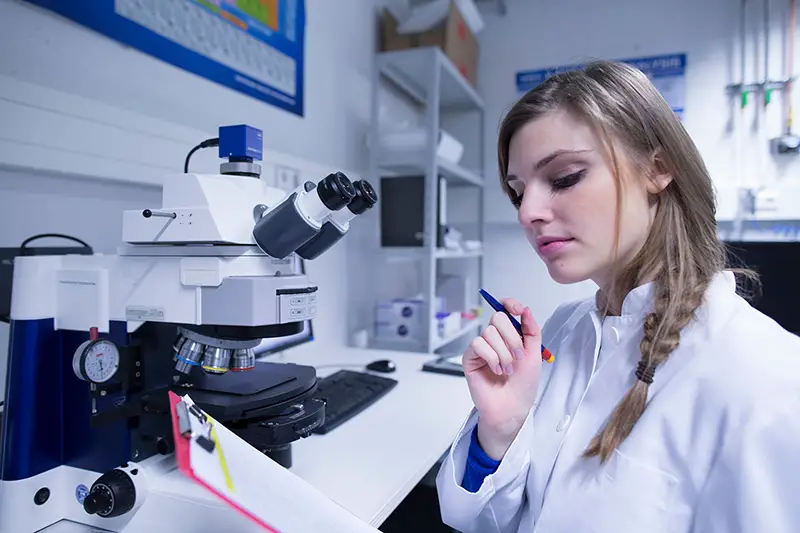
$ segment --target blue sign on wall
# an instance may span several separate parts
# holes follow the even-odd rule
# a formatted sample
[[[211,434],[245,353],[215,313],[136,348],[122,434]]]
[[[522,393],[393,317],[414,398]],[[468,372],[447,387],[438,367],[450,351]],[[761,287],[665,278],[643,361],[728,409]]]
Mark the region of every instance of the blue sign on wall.
[[[44,7],[118,41],[178,67],[303,117],[305,0],[26,0],[31,3]]]
[[[682,118],[685,102],[685,83],[686,53],[618,60],[637,68],[646,74],[678,116]],[[518,94],[522,94],[535,87],[551,76],[555,74],[580,68],[580,64],[551,67],[546,69],[516,72],[516,86]]]

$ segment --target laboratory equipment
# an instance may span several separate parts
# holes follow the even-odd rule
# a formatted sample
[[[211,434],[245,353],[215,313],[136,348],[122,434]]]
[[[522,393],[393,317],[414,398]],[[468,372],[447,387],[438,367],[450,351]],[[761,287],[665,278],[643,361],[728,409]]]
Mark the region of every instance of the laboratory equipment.
[[[377,203],[377,194],[368,181],[360,180],[354,183],[354,196],[345,209],[341,209],[332,214],[322,227],[318,234],[297,249],[297,254],[304,259],[314,259],[329,249],[341,239],[348,232],[350,222],[353,218],[364,213]]]
[[[759,278],[755,285],[742,279],[744,296],[750,301],[751,305],[777,322],[785,329],[800,336],[800,278],[797,274],[800,261],[800,242],[788,240],[786,241],[726,241],[729,262],[732,267],[743,267],[755,271]]]
[[[363,411],[383,397],[397,385],[398,381],[391,378],[353,370],[340,370],[319,381],[317,390],[314,394],[315,398],[326,403],[326,417],[324,423],[314,428],[313,432],[319,434],[325,434],[335,429]]]
[[[58,233],[37,234],[26,239],[18,247],[0,247],[0,322],[10,322],[11,292],[13,278],[14,260],[19,256],[42,255],[77,254],[91,255],[94,251],[87,243],[80,239],[72,236]],[[32,242],[41,239],[63,239],[71,241],[81,246],[31,246]]]
[[[311,366],[255,361],[254,348],[264,340],[296,336],[316,314],[317,285],[300,269],[295,251],[322,228],[332,214],[348,205],[355,195],[347,175],[334,172],[315,183],[307,181],[288,193],[260,180],[261,132],[245,125],[220,128],[217,143],[222,161],[219,174],[178,173],[164,177],[161,205],[122,213],[123,244],[115,255],[73,253],[15,257],[11,300],[9,361],[0,452],[0,533],[36,532],[63,520],[113,532],[226,530],[235,517],[227,505],[176,471],[168,393],[189,394],[201,409],[279,464],[291,468],[291,443],[308,435],[325,420],[325,402],[313,397],[317,387],[316,370]]]
[[[304,320],[301,324],[301,329],[297,333],[281,337],[263,338],[253,350],[258,361],[262,360],[290,349],[310,342],[314,340],[314,330],[312,320]],[[298,270],[301,274],[306,274],[305,261],[296,256],[296,262]]]

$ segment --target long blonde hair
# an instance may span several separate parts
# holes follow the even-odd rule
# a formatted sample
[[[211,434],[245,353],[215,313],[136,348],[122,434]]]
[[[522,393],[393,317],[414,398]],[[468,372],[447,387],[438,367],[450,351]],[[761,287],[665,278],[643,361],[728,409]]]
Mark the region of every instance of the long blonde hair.
[[[651,199],[658,205],[650,234],[639,252],[629,263],[618,265],[610,287],[604,291],[604,310],[617,315],[627,292],[646,281],[654,281],[654,309],[644,318],[644,335],[640,345],[641,357],[633,385],[616,407],[606,425],[594,438],[585,452],[586,457],[599,456],[604,463],[630,433],[646,406],[649,385],[656,370],[679,345],[681,330],[690,322],[701,303],[712,277],[725,266],[725,248],[718,238],[715,213],[715,197],[712,182],[699,151],[670,107],[642,72],[623,63],[596,60],[582,68],[552,76],[523,96],[509,111],[501,124],[498,143],[498,163],[502,187],[513,202],[517,197],[506,181],[510,142],[514,134],[529,121],[556,108],[562,108],[577,114],[594,127],[608,148],[616,180],[617,206],[616,228],[618,245],[623,181],[620,176],[619,150],[623,151],[632,168],[646,179],[651,177],[655,165],[673,178],[668,186]]]

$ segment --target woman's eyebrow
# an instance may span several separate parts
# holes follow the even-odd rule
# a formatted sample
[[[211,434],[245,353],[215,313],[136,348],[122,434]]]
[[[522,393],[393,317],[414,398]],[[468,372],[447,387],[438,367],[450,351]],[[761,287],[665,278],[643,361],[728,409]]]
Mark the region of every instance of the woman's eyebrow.
[[[591,149],[575,150],[570,150],[560,149],[553,152],[539,160],[534,166],[534,171],[540,170],[554,160],[561,156],[591,152]]]

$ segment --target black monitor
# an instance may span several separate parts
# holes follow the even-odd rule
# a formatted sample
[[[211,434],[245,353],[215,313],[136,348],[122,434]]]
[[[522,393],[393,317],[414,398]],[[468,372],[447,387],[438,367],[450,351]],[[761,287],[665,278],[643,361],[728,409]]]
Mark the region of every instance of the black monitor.
[[[800,270],[800,242],[752,241],[748,242],[736,241],[726,242],[729,253],[729,267],[744,267],[756,272],[760,278],[758,284],[746,284],[747,294],[745,295],[753,306],[776,321],[785,329],[795,334],[800,335]]]
[[[257,358],[267,357],[274,354],[314,340],[312,322],[311,320],[305,320],[301,331],[293,335],[275,338],[265,338],[253,349]],[[296,256],[296,261],[298,261],[300,272],[305,274],[305,262],[300,258]]]

